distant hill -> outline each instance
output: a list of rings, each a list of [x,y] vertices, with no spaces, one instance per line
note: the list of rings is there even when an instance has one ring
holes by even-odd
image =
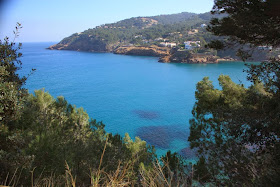
[[[126,54],[131,54],[136,51],[134,55],[140,54],[145,55],[152,54],[155,50],[157,55],[162,53],[160,47],[162,42],[168,42],[177,44],[176,49],[169,50],[173,59],[185,59],[185,57],[188,53],[215,56],[217,55],[222,58],[227,57],[236,59],[235,51],[230,49],[225,51],[217,51],[205,48],[205,44],[212,40],[219,38],[213,35],[207,31],[205,27],[201,27],[202,25],[206,26],[213,17],[210,12],[199,14],[184,12],[177,14],[163,15],[147,17],[135,17],[119,21],[115,23],[99,25],[95,28],[89,29],[79,33],[75,33],[65,38],[57,44],[49,47],[49,49],[82,51],[99,52],[114,52],[122,54],[119,49],[132,49]],[[200,41],[200,46],[190,51],[183,51],[185,41]],[[255,59],[263,60],[267,58],[268,51],[258,51],[253,55],[257,57]],[[216,17],[222,17],[220,14]],[[144,51],[138,51],[142,49]],[[167,49],[161,49],[164,51]]]
[[[175,41],[171,38],[169,36],[170,33],[180,32],[184,33],[181,35],[182,41],[184,36],[186,40],[187,33],[189,30],[203,23],[208,23],[211,15],[210,13],[201,14],[197,14],[193,13],[184,12],[177,14],[163,15],[147,17],[136,17],[127,19],[114,23],[101,25],[91,29],[86,30],[80,33],[76,33],[70,36],[65,38],[57,44],[49,48],[51,49],[68,50],[91,51],[95,51],[99,52],[104,51],[111,51],[115,48],[119,46],[126,45],[142,45],[147,44],[149,40],[153,40],[157,38],[166,38],[167,40],[171,40],[175,42],[180,42],[179,39]]]
[[[153,16],[149,18],[156,20],[161,24],[171,24],[183,22],[188,20],[192,18],[192,17],[198,15],[194,13],[185,12],[182,12],[182,13],[165,15]]]

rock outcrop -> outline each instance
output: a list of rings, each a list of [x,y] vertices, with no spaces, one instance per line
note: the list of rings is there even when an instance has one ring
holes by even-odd
[[[218,63],[218,57],[216,56],[210,55],[198,54],[194,54],[196,55],[192,55],[189,59],[188,57],[187,63]]]
[[[147,47],[139,46],[140,47],[134,46],[128,47],[122,46],[124,47],[119,47],[114,50],[114,53],[117,54],[129,55],[144,56],[152,56],[157,57],[166,56],[170,54],[170,50],[169,48],[154,46]]]
[[[216,59],[219,61],[217,62],[224,61],[237,61],[239,60],[231,57],[222,57],[224,58],[220,58]]]
[[[170,62],[181,63],[218,63],[218,58],[217,56],[201,54],[192,54],[187,51],[176,51],[176,49],[172,49],[165,47],[152,46],[148,47],[140,46],[139,47],[133,46],[123,46],[116,48],[113,52],[116,54],[130,55],[141,56],[150,56],[159,57],[159,62],[162,62],[166,63]]]
[[[169,62],[182,63],[218,63],[218,58],[217,56],[202,54],[192,54],[187,51],[177,51],[165,56],[161,56],[159,60],[159,62],[163,62],[165,63]]]

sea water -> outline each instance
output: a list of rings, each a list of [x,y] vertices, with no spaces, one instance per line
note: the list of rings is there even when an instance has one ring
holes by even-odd
[[[246,73],[243,73],[244,63],[240,62],[221,62],[217,64],[189,64],[167,63],[159,63],[158,58],[120,55],[108,53],[95,53],[71,51],[47,50],[46,48],[55,43],[24,43],[21,51],[23,55],[22,59],[23,67],[19,74],[24,75],[28,75],[33,67],[37,70],[29,76],[26,86],[31,94],[35,90],[45,88],[53,97],[64,96],[69,103],[85,109],[91,118],[101,121],[106,125],[106,131],[123,135],[127,132],[132,137],[138,136],[150,144],[155,146],[157,150],[157,154],[162,155],[168,150],[175,151],[190,159],[193,157],[193,153],[189,148],[188,138],[189,132],[189,120],[192,116],[191,111],[195,102],[195,97],[196,83],[206,76],[212,80],[215,87],[219,89],[218,78],[220,74],[229,75],[235,83],[250,84],[246,80]]]

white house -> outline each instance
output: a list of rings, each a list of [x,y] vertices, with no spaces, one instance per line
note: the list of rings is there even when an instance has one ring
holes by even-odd
[[[165,42],[161,42],[159,45],[159,46],[173,48],[171,47],[175,47],[178,45],[175,43]]]
[[[206,24],[201,24],[201,28],[203,28],[207,26]]]
[[[167,43],[167,47],[171,48],[176,47],[177,44],[175,43]]]
[[[186,41],[185,43],[184,41],[185,47],[186,50],[190,50],[194,48],[199,48],[200,46],[200,41]]]
[[[191,44],[187,42],[184,42],[185,46],[186,51],[187,50],[191,50],[192,48]]]
[[[157,38],[153,41],[162,41],[164,39],[160,37],[158,38]]]

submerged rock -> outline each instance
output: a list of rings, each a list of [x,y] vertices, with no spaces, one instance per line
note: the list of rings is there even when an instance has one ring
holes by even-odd
[[[169,148],[170,143],[172,139],[168,132],[164,126],[151,126],[147,127],[142,127],[137,130],[136,135],[140,137],[141,139],[146,141],[147,143],[156,147],[156,148],[167,149]]]
[[[138,110],[133,110],[132,112],[138,116],[139,118],[146,119],[158,119],[160,116],[159,112],[155,111]]]
[[[146,126],[138,128],[136,132],[136,136],[138,136],[143,140],[144,140],[149,144],[154,146],[157,148],[166,149],[170,149],[170,147],[171,143],[175,140],[180,140],[187,141],[188,136],[188,132],[187,128],[185,128],[179,125],[168,125],[166,126]]]

